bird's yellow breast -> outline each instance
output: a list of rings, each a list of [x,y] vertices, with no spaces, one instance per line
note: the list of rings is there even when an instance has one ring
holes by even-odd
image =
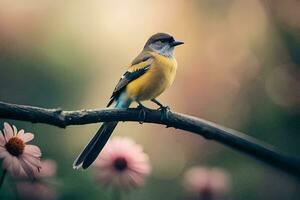
[[[142,101],[145,100],[149,100],[157,97],[158,96],[173,83],[176,74],[177,66],[176,58],[172,57],[173,58],[166,57],[154,52],[150,52],[153,56],[153,62],[149,70],[144,74],[140,77],[128,84],[126,88],[126,92],[128,96],[134,100]]]

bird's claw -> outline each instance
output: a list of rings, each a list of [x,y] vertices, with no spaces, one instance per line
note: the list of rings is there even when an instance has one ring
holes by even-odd
[[[170,109],[169,106],[161,106],[157,109],[161,111],[161,120],[168,120],[169,118]]]

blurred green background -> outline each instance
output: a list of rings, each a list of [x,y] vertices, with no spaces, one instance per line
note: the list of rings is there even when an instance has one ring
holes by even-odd
[[[177,76],[172,87],[161,96],[160,100],[176,111],[196,116],[239,130],[275,146],[282,151],[294,155],[300,155],[300,65],[300,2],[296,0],[251,0],[246,1],[230,0],[179,0],[153,1],[139,0],[119,1],[81,0],[69,1],[35,0],[23,1],[2,0],[0,6],[0,100],[12,103],[25,104],[46,107],[60,107],[67,110],[87,108],[104,108],[120,76],[133,59],[140,51],[148,37],[157,32],[167,32],[184,41],[185,45],[175,50],[179,66]],[[153,172],[145,187],[124,195],[124,199],[150,200],[155,199],[183,199],[181,180],[184,171],[194,165],[221,167],[228,171],[232,179],[231,199],[253,200],[258,199],[300,199],[300,185],[294,178],[285,174],[241,153],[195,135],[172,129],[163,129],[159,125],[131,123],[121,123],[113,135],[123,135],[131,137],[143,146],[151,161]],[[57,188],[58,199],[110,199],[112,191],[107,191],[94,182],[92,170],[76,171],[72,169],[72,162],[100,125],[70,126],[66,130],[46,125],[9,121],[19,127],[36,134],[33,143],[40,147],[44,158],[54,159],[58,163]],[[0,194],[5,199],[13,198],[8,182]]]

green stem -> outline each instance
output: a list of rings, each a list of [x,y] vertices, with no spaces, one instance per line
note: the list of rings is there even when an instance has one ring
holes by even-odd
[[[113,196],[114,198],[112,199],[117,200],[121,200],[121,191],[119,189],[115,189],[114,191],[113,189]]]
[[[0,189],[1,189],[4,182],[5,177],[7,173],[7,170],[4,170],[2,173],[0,180]]]
[[[9,181],[12,187],[11,188],[13,194],[15,194],[15,200],[19,200],[20,199],[19,194],[16,183],[16,180],[15,182],[11,176],[9,176]]]

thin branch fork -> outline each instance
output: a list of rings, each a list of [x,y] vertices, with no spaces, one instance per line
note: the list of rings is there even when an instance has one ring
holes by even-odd
[[[144,123],[154,123],[168,126],[194,133],[202,136],[207,139],[213,140],[254,157],[272,166],[280,169],[290,174],[300,177],[300,157],[297,157],[286,155],[276,150],[271,146],[263,143],[245,134],[219,125],[205,120],[175,112],[170,112],[167,119],[161,118],[161,112],[157,110],[148,109]],[[110,109],[90,110],[64,111],[61,109],[48,109],[30,106],[20,105],[0,102],[0,118],[7,119],[26,121],[34,123],[42,123],[64,128],[70,125],[79,125],[111,121],[139,121],[139,110],[134,108],[124,109]]]

